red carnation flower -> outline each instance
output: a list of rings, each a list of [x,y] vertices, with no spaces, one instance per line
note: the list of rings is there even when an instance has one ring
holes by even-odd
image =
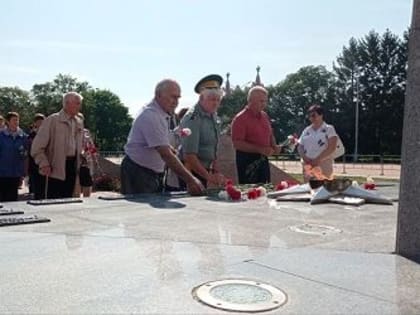
[[[364,189],[369,190],[374,190],[376,189],[376,185],[373,183],[365,183],[364,185]]]
[[[248,200],[249,199],[257,199],[258,197],[258,191],[254,188],[250,189],[249,189],[247,193]]]
[[[285,189],[289,187],[289,185],[287,181],[282,181],[276,185],[275,190],[278,191]]]
[[[240,200],[241,198],[241,191],[236,189],[233,185],[227,185],[226,190],[226,191],[231,199],[234,200]]]

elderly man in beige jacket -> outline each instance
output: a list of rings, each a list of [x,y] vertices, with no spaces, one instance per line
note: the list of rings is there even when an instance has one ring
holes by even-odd
[[[75,92],[69,92],[63,95],[63,108],[58,112],[53,114],[46,118],[33,141],[31,150],[31,154],[39,168],[40,176],[40,183],[36,183],[35,194],[35,199],[54,198],[65,198],[72,197],[75,188],[78,170],[80,166],[80,154],[82,150],[83,120],[78,116],[83,98],[81,95]]]

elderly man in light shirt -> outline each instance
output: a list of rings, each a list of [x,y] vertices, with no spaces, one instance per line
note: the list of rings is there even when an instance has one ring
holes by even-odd
[[[155,89],[155,94],[154,98],[142,111],[135,120],[129,133],[127,142],[125,146],[125,151],[126,155],[123,160],[121,166],[121,193],[126,194],[149,193],[157,193],[162,191],[163,187],[163,174],[165,169],[165,165],[173,171],[186,182],[188,191],[193,195],[199,195],[203,193],[204,188],[200,181],[189,172],[178,159],[174,150],[170,144],[170,130],[169,121],[177,106],[181,91],[178,83],[171,79],[165,79],[158,83]]]

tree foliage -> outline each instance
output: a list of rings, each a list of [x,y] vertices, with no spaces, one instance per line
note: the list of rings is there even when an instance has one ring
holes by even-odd
[[[348,154],[354,152],[355,134],[355,123],[356,104],[359,104],[359,143],[358,154],[400,154],[402,135],[404,100],[406,82],[408,39],[408,31],[400,38],[388,30],[381,35],[373,30],[361,39],[350,38],[348,45],[344,47],[334,63],[332,71],[328,71],[324,66],[307,66],[300,68],[297,72],[287,75],[284,80],[273,86],[266,87],[269,93],[269,102],[267,110],[272,120],[273,127],[276,138],[280,141],[292,133],[300,133],[309,122],[305,118],[306,111],[309,106],[316,103],[324,107],[326,114],[325,120],[334,125],[345,145]],[[246,102],[247,89],[237,87],[230,95],[224,98],[219,113],[225,121],[229,122],[236,113],[240,111]]]
[[[69,91],[74,91],[79,93],[83,95],[85,93],[91,88],[88,82],[79,82],[76,78],[69,76],[71,75],[58,74],[56,78],[53,81],[40,84],[36,84],[33,86],[31,91],[36,108],[37,111],[45,115],[49,115],[60,110],[62,107],[62,98],[63,94]]]
[[[85,119],[85,124],[91,131],[101,151],[102,150],[122,150],[126,140],[132,120],[128,112],[128,108],[124,106],[117,95],[107,90],[93,89],[87,81],[79,81],[75,78],[69,75],[59,74],[54,80],[40,84],[35,84],[32,88],[30,92],[14,87],[0,87],[0,109],[1,113],[6,113],[9,111],[17,111],[21,116],[21,126],[27,128],[31,125],[35,113],[42,113],[47,116],[62,109],[62,100],[63,94],[69,91],[75,91],[81,94],[84,98],[81,111]]]
[[[131,125],[132,120],[128,113],[128,109],[124,107],[119,98],[119,97],[110,91],[97,89],[86,92],[84,96],[84,102],[85,124],[95,136],[96,143],[102,151],[117,151],[122,150],[128,135]]]
[[[327,117],[329,112],[334,110],[334,75],[323,66],[308,66],[300,69],[295,73],[288,75],[285,80],[272,87],[268,87],[270,98],[268,109],[268,113],[272,119],[274,132],[277,139],[284,139],[289,135],[295,133],[300,133],[308,123],[306,120],[306,111],[311,104],[319,104],[323,106],[327,113]]]
[[[30,93],[17,87],[0,87],[0,113],[4,116],[9,112],[13,111],[19,113],[20,117],[20,126],[29,126],[32,122],[35,110],[34,105],[31,101]]]
[[[222,118],[223,128],[228,127],[230,124],[232,119],[237,113],[243,109],[246,103],[248,89],[242,89],[238,86],[229,93],[222,99],[220,107],[218,111],[218,115]]]
[[[341,113],[340,125],[344,127],[344,140],[349,148],[353,151],[356,104],[359,103],[359,153],[366,154],[380,153],[385,154],[400,154],[402,132],[404,101],[404,97],[406,82],[407,54],[407,34],[401,39],[387,30],[382,36],[372,30],[361,40],[351,39],[348,47],[344,47],[342,52],[338,58],[334,70],[337,76],[337,106]]]
[[[345,145],[348,154],[354,152],[355,134],[355,120],[356,104],[359,104],[359,144],[358,153],[363,154],[400,154],[406,81],[408,41],[408,31],[401,38],[387,30],[381,35],[374,31],[359,39],[352,38],[342,49],[333,65],[332,71],[328,71],[324,66],[305,66],[290,74],[277,84],[267,87],[269,94],[269,102],[267,111],[272,119],[272,124],[276,138],[281,141],[293,133],[300,133],[307,124],[306,111],[309,106],[315,103],[322,105],[326,112],[325,120],[334,125]],[[69,90],[80,92],[84,97],[82,108],[86,123],[94,134],[101,150],[121,150],[125,142],[132,120],[118,96],[107,90],[100,90],[92,88],[89,83],[61,73],[53,81],[33,85],[30,93],[16,87],[0,87],[0,111],[3,115],[9,111],[20,112],[22,125],[28,126],[32,121],[33,113],[40,112],[47,115],[62,109],[62,95]],[[249,87],[237,87],[225,96],[219,109],[219,113],[225,126],[229,125],[234,115],[244,108]]]

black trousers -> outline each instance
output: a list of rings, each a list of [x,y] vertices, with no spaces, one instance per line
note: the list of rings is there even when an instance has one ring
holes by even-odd
[[[17,201],[18,199],[18,189],[20,181],[20,177],[0,177],[0,201]]]
[[[74,190],[76,181],[76,158],[66,158],[66,175],[65,180],[60,180],[52,177],[48,177],[48,184],[47,199],[72,198]],[[35,199],[45,199],[45,191],[46,177],[41,175],[36,178],[36,182],[34,190]]]
[[[124,194],[154,193],[159,193],[163,191],[163,173],[157,173],[152,170],[139,165],[133,161],[126,155],[123,159],[121,166],[121,193]]]
[[[270,169],[268,159],[267,157],[260,154],[253,153],[249,153],[236,150],[236,161],[237,169],[239,184],[249,184],[266,183],[270,182]]]

